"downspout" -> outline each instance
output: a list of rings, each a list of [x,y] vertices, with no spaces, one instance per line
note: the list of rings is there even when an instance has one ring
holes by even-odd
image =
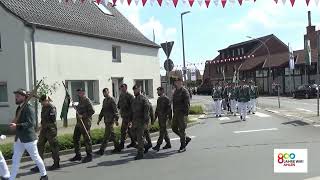
[[[35,42],[35,35],[36,27],[33,25],[31,26],[32,30],[31,36],[32,46],[32,59],[33,75],[33,84],[35,87],[37,83],[36,68],[36,59]],[[35,99],[35,113],[36,125],[36,129],[38,129],[38,102],[36,98]]]

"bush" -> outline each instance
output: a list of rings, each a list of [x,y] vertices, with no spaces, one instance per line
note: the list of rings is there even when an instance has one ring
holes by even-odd
[[[193,105],[190,107],[189,114],[193,115],[202,114],[204,113],[203,107],[200,105]]]

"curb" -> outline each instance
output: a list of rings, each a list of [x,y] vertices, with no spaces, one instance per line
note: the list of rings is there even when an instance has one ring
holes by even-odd
[[[62,156],[69,155],[74,153],[74,149],[69,149],[67,150],[59,151],[60,158]],[[192,122],[188,124],[187,123],[187,128],[193,127],[194,126],[200,124],[199,118],[198,117],[196,122]],[[27,162],[32,161],[31,157],[27,156],[28,157],[22,157],[20,162]],[[101,144],[95,144],[97,145],[92,145],[92,150],[98,150],[100,148]],[[159,136],[159,132],[153,132],[155,133],[150,133],[150,137],[153,138]],[[49,158],[51,158],[51,153],[45,153],[44,155],[44,159]],[[8,163],[6,164],[11,165],[12,163],[12,159],[9,159],[5,161]],[[81,153],[85,152],[85,147],[81,147],[80,153],[81,151]],[[108,148],[109,147],[114,145],[113,142],[109,142],[108,144]],[[173,132],[172,129],[167,129],[168,133],[172,133]],[[126,140],[125,143],[126,144],[130,142],[132,140]]]
[[[262,109],[265,111],[276,115],[290,120],[298,120],[296,119],[303,121],[307,121],[310,125],[312,124],[316,124],[317,122],[313,120],[311,120],[307,118],[299,116],[291,115],[284,114],[280,112],[275,110],[271,110],[266,108]]]

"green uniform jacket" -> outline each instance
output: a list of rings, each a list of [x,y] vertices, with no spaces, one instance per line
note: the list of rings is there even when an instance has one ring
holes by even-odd
[[[239,97],[238,101],[241,102],[249,102],[250,100],[250,87],[246,85],[239,88]]]
[[[132,105],[133,119],[133,126],[143,126],[149,122],[150,118],[150,105],[147,98],[144,96],[140,94],[141,95],[136,96],[134,100],[133,101]]]
[[[121,117],[126,118],[130,118],[131,120],[132,116],[132,108],[131,110],[133,99],[134,101],[134,96],[131,94],[127,92],[125,93],[121,93],[119,99],[118,104],[117,106],[119,110],[120,108],[120,111]]]
[[[223,99],[222,98],[222,92],[223,94],[222,89],[220,86],[216,88],[213,88],[212,95],[212,97],[214,101],[219,100]]]
[[[21,112],[21,114],[18,120],[17,119],[16,133],[15,142],[19,138],[22,143],[28,143],[36,140],[37,138],[37,136],[35,130],[36,121],[35,118],[35,114],[30,104],[27,104]],[[21,107],[18,107],[16,112],[17,113],[19,108]]]
[[[92,104],[90,99],[86,97],[82,98],[80,98],[79,103],[77,107],[77,110],[79,114],[83,116],[82,120],[90,120],[90,121],[92,120],[92,116],[95,112]]]
[[[256,95],[257,97],[257,92],[255,91],[257,91],[255,86],[250,86],[250,99],[256,99],[257,98]]]
[[[44,129],[48,130],[52,130],[56,131],[57,130],[56,119],[57,114],[55,105],[49,104],[47,105],[49,106],[44,106],[42,107],[41,116],[41,128]]]
[[[180,89],[176,89],[173,94],[173,101],[172,99],[173,105],[173,112],[176,113],[183,113],[186,117],[189,113],[190,105],[190,97],[188,91],[183,87]]]
[[[111,122],[118,121],[119,117],[118,112],[116,105],[116,103],[113,97],[109,96],[107,98],[106,96],[104,100],[103,101],[103,105],[99,115],[99,123],[104,117],[105,122]]]
[[[230,88],[230,93],[229,91],[230,95],[230,99],[234,100],[237,99],[237,95],[238,91],[237,93],[238,89],[234,87],[235,88]]]
[[[167,96],[163,95],[164,96],[160,96],[157,101],[157,105],[155,113],[155,119],[159,118],[159,120],[162,119],[172,119],[172,110],[169,98]]]

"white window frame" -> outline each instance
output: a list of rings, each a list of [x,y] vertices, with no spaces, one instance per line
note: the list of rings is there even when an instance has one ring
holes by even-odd
[[[112,46],[112,51],[111,49],[112,53],[112,62],[116,62],[120,63],[121,61],[121,46],[113,45]],[[116,57],[114,60],[113,53],[114,47],[116,50]]]
[[[146,93],[146,97],[151,98],[155,97],[154,96],[153,91],[153,79],[135,79],[134,82],[135,85],[137,81],[142,81],[142,85],[141,90],[142,91]],[[146,83],[147,80],[148,82],[148,95],[146,92],[146,87],[145,89]]]
[[[7,91],[6,94],[7,92],[7,101],[1,102],[0,103],[0,107],[3,106],[7,107],[8,105],[9,107],[9,99],[8,90],[8,86],[6,81],[0,81],[0,85],[4,85],[6,87]]]
[[[68,92],[71,97],[73,97],[74,93],[78,93],[76,92],[72,92],[72,82],[84,82],[85,88],[85,95],[91,100],[93,104],[100,104],[99,93],[99,81],[97,80],[66,80],[66,84],[68,88]],[[90,99],[88,96],[88,83],[89,81],[93,81],[93,99]],[[73,99],[74,102],[78,103],[78,99]]]

